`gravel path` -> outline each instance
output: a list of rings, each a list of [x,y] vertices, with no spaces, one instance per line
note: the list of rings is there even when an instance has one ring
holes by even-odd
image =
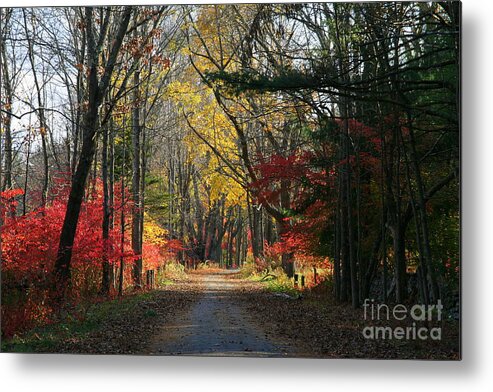
[[[254,318],[243,302],[237,300],[236,296],[241,295],[242,285],[241,281],[236,279],[228,279],[228,275],[238,271],[223,271],[210,274],[205,274],[200,277],[203,287],[203,294],[191,308],[176,314],[172,321],[163,326],[152,341],[149,352],[155,355],[185,355],[279,357],[293,355],[293,349],[271,337],[256,323]]]

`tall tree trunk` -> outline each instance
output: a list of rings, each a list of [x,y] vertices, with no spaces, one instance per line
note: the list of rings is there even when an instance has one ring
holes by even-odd
[[[342,230],[341,229],[341,212],[342,204],[341,200],[342,196],[342,185],[341,176],[338,174],[337,179],[338,187],[336,211],[334,222],[334,265],[333,269],[334,285],[334,295],[337,300],[341,300],[341,247],[342,249],[341,242],[342,244],[341,234]]]
[[[39,82],[35,64],[34,45],[33,40],[29,33],[26,10],[23,10],[24,28],[28,45],[28,56],[33,76],[35,88],[36,88],[37,104],[38,106],[37,111],[40,124],[40,132],[42,148],[43,162],[43,176],[41,196],[41,206],[44,207],[47,201],[48,188],[49,184],[49,166],[47,142],[46,140],[48,128],[46,119],[41,87]]]
[[[282,267],[287,276],[291,279],[294,275],[294,254],[291,252],[285,252],[281,255]],[[281,186],[280,201],[282,209],[286,210],[290,209],[290,196],[289,192],[290,182],[289,180],[281,180]],[[283,235],[288,232],[290,223],[283,218],[283,221],[278,222],[279,226],[279,236],[282,241]]]
[[[5,135],[4,140],[4,159],[3,182],[1,186],[1,190],[11,189],[12,185],[12,174],[13,152],[11,129],[11,125],[12,115],[11,115],[13,95],[6,53],[5,40],[2,34],[0,38],[0,58],[2,65],[1,74],[2,74],[0,86],[0,92],[3,85],[3,88],[5,95],[1,94],[5,101],[5,108],[7,113],[2,112],[1,116],[4,120],[2,121],[3,125],[2,127]],[[9,19],[8,14],[5,18],[5,23]],[[2,161],[0,158],[0,166],[2,165]]]
[[[133,274],[134,286],[138,289],[142,287],[142,269],[143,267],[142,260],[141,229],[140,219],[141,217],[141,196],[140,192],[141,180],[141,151],[140,142],[141,134],[139,93],[140,77],[139,70],[134,73],[134,88],[132,118],[132,140],[133,162],[132,185],[132,196],[133,200],[132,217],[132,248],[134,256]]]
[[[143,261],[143,246],[144,224],[145,198],[145,179],[147,167],[146,154],[146,136],[145,125],[142,125],[141,130],[142,141],[141,146],[141,167],[140,190],[140,215],[139,222],[140,226],[139,235],[139,240],[141,252],[141,257]]]
[[[344,106],[343,112],[345,113],[344,126],[344,133],[345,135],[344,140],[346,163],[345,177],[346,193],[347,223],[348,243],[348,247],[350,270],[351,292],[352,306],[355,308],[359,307],[359,293],[358,272],[358,268],[355,255],[355,247],[353,223],[352,202],[351,177],[350,148],[350,139],[348,121],[349,116],[346,102],[342,106]]]
[[[132,11],[132,7],[126,7],[119,25],[101,83],[98,82],[98,71],[99,66],[95,40],[92,33],[93,27],[93,7],[85,7],[85,19],[89,57],[88,62],[89,73],[88,80],[88,106],[83,123],[84,137],[79,160],[73,177],[59,243],[54,273],[55,287],[54,299],[58,302],[65,296],[71,277],[70,268],[73,246],[86,182],[94,155],[98,120],[98,112],[99,106],[109,84],[119,50],[127,29]]]
[[[124,257],[125,249],[125,200],[126,196],[125,187],[125,172],[126,150],[126,141],[125,136],[126,126],[126,122],[124,119],[123,124],[123,150],[121,168],[121,177],[120,181],[121,191],[120,219],[120,263],[119,267],[118,290],[118,295],[121,297],[123,294],[124,277],[125,261]]]
[[[27,211],[27,195],[28,191],[29,169],[30,165],[31,147],[31,132],[29,129],[27,137],[26,156],[25,172],[24,187],[24,191],[22,196],[23,198],[23,215],[25,215]]]
[[[407,267],[405,251],[405,230],[400,224],[393,227],[393,240],[394,262],[394,275],[396,287],[396,300],[398,303],[402,303],[406,300],[408,296],[407,289]]]
[[[436,301],[440,298],[440,292],[437,280],[437,273],[433,264],[428,224],[428,219],[426,209],[425,195],[424,186],[419,165],[419,159],[416,149],[416,145],[414,133],[414,128],[410,114],[408,112],[408,119],[411,153],[411,161],[415,176],[418,194],[417,206],[417,210],[419,217],[419,227],[421,231],[422,238],[423,258],[424,263],[430,280],[431,292],[432,296],[431,300]]]
[[[115,220],[114,211],[115,213],[114,202],[115,176],[115,159],[114,155],[115,137],[114,123],[110,117],[109,128],[109,189],[109,223],[110,231],[114,229]],[[115,264],[110,264],[110,290],[115,288]]]
[[[109,164],[108,159],[109,137],[108,132],[109,134],[108,126],[104,126],[102,132],[103,141],[102,150],[102,171],[103,193],[103,208],[102,231],[103,248],[102,267],[102,276],[101,293],[104,295],[108,295],[110,291],[110,280],[109,241],[110,221],[111,217],[110,202],[109,178],[108,169]]]

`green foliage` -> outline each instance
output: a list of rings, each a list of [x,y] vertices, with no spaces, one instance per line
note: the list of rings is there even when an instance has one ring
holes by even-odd
[[[275,274],[277,278],[264,281],[266,286],[269,291],[276,293],[283,293],[287,294],[291,296],[296,296],[299,294],[298,290],[294,287],[293,280],[287,277],[285,273],[279,270],[276,270]]]
[[[199,270],[214,269],[215,269],[219,268],[219,264],[214,262],[210,262],[209,260],[204,261],[206,262],[202,262],[198,264],[196,268]]]
[[[267,291],[275,293],[283,293],[291,296],[295,296],[299,294],[298,290],[294,287],[294,283],[293,279],[288,277],[284,271],[279,267],[271,271],[263,271],[259,272],[254,268],[254,263],[244,263],[241,271],[241,275],[243,278],[264,284]]]
[[[153,309],[148,309],[144,314],[145,317],[148,318],[156,317],[158,315],[156,311]]]
[[[282,74],[278,76],[270,78],[247,70],[242,72],[230,72],[222,71],[206,73],[205,77],[211,83],[220,83],[225,90],[237,96],[246,91],[253,90],[259,92],[272,92],[284,90],[310,89],[320,85],[320,81],[317,77],[303,74],[293,70],[284,70]]]
[[[240,272],[240,276],[245,279],[253,279],[256,275],[258,271],[257,272],[257,267],[255,263],[254,262],[253,257],[249,252],[246,259],[241,268]]]
[[[173,281],[178,280],[185,280],[187,277],[184,266],[177,262],[167,262],[165,266],[158,271],[156,277],[156,282],[159,288],[164,286],[173,284]]]

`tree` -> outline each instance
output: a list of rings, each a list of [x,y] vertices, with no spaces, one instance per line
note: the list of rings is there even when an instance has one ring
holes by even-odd
[[[64,295],[70,279],[70,264],[74,240],[86,181],[95,151],[95,139],[98,123],[98,109],[107,90],[116,64],[117,57],[127,31],[132,12],[132,7],[125,7],[118,21],[116,34],[109,52],[108,60],[104,67],[104,72],[100,79],[98,73],[100,54],[104,40],[108,31],[111,9],[106,10],[105,23],[97,42],[94,33],[94,16],[92,7],[86,7],[84,19],[88,52],[87,67],[89,71],[88,80],[88,100],[87,107],[83,120],[84,138],[78,164],[73,177],[64,222],[62,228],[55,268],[57,288]]]

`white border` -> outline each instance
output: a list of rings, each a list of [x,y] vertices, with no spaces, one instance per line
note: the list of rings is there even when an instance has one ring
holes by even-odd
[[[493,68],[492,54],[493,48],[493,2],[482,0],[463,0],[463,111],[462,158],[463,312],[463,362],[343,360],[261,359],[224,358],[128,357],[52,355],[28,355],[0,354],[0,385],[3,390],[20,391],[92,391],[107,390],[142,392],[158,390],[197,391],[292,391],[309,390],[315,392],[349,390],[363,392],[394,390],[403,391],[487,391],[493,384],[491,358],[493,354],[492,337],[492,291],[493,267],[491,226],[493,222],[491,192],[492,188],[493,104],[491,97]],[[1,6],[81,5],[81,2],[70,0],[2,0]],[[158,4],[164,1],[135,1],[91,0],[90,4]],[[197,0],[189,3],[210,3]]]

